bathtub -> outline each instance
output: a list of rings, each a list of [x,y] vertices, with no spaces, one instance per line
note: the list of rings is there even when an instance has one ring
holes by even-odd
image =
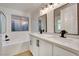
[[[1,50],[0,55],[3,56],[12,56],[17,54],[18,53],[25,51],[29,49],[29,41],[31,40],[23,39],[17,39],[15,40],[16,39],[8,41],[2,40],[1,44],[2,43],[0,47],[1,47]]]

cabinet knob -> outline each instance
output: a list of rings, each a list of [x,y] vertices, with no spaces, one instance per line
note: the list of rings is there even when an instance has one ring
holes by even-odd
[[[32,40],[30,40],[30,45],[32,45]]]
[[[39,40],[37,40],[37,45],[39,48]]]

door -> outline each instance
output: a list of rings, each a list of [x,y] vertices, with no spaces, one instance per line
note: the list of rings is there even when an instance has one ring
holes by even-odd
[[[39,44],[39,56],[52,56],[52,44],[48,42],[44,41],[40,39]]]

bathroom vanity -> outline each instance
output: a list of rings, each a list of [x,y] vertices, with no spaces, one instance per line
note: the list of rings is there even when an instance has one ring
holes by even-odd
[[[78,8],[79,4],[74,4],[76,3],[72,4],[74,3],[68,3],[70,4],[66,4],[60,7],[53,9],[51,13],[51,10],[48,14],[47,12],[47,32],[49,33],[49,32],[51,33],[51,30],[49,29],[52,29],[53,34],[49,35],[51,34],[43,34],[35,33],[30,33],[30,40],[31,38],[30,43],[30,49],[34,56],[79,56],[79,17],[78,18],[79,14],[78,11],[79,13],[79,6]],[[68,36],[65,38],[60,37],[60,34],[57,33],[60,33],[61,30],[66,30],[68,32]],[[48,20],[52,20],[51,19],[55,21],[52,21],[52,25],[53,24],[51,27],[51,21]],[[78,39],[77,37],[75,38],[72,37],[77,36],[78,36]],[[42,19],[43,21],[43,16]],[[52,16],[51,14],[52,12]]]
[[[46,34],[32,33],[30,33],[30,40],[31,38],[30,45],[30,49],[34,56],[78,56],[79,54],[79,42],[78,44],[79,40],[78,39],[72,38],[64,38],[57,36],[53,34],[54,35]]]

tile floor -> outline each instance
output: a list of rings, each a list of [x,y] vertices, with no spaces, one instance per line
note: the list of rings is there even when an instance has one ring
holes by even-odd
[[[31,52],[31,50],[30,52],[29,50],[15,55],[16,56],[33,56]]]

